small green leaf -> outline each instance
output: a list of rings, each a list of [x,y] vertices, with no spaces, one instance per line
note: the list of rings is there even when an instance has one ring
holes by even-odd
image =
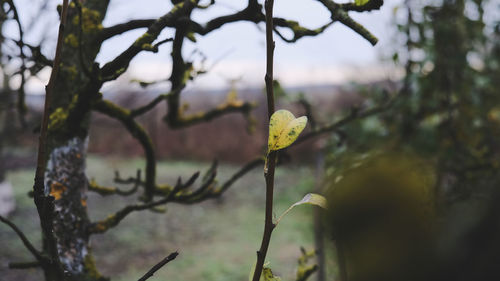
[[[306,251],[305,248],[301,247],[301,251],[302,253],[301,257],[299,257],[298,261],[298,265],[296,273],[296,281],[305,281],[318,269],[318,265],[313,263],[314,264],[308,264],[310,260],[314,260],[316,255],[316,250]]]
[[[358,6],[362,6],[368,3],[370,0],[355,0],[355,5]]]
[[[304,116],[297,118],[288,110],[279,110],[274,112],[270,120],[269,129],[268,152],[279,150],[287,147],[291,145],[297,138],[306,126],[307,122],[307,117]]]
[[[281,278],[277,276],[274,276],[274,275],[270,267],[269,266],[269,262],[267,262],[263,265],[263,269],[259,281],[281,281]],[[249,276],[249,281],[252,281],[254,272],[255,271],[256,263],[254,263],[251,269]]]
[[[325,197],[321,195],[313,193],[308,193],[299,201],[290,206],[276,221],[275,224],[277,225],[284,216],[289,212],[296,206],[305,204],[309,204],[318,206],[324,209],[327,209],[327,201]]]
[[[281,278],[277,276],[274,276],[273,272],[272,272],[271,268],[267,267],[264,267],[263,270],[260,281],[261,280],[266,281],[281,281]]]
[[[318,206],[324,209],[328,208],[327,207],[327,202],[326,198],[321,195],[313,193],[307,193],[302,200],[294,204],[297,204],[295,205],[306,204],[310,204]]]
[[[195,43],[197,42],[195,35],[193,32],[189,32],[186,34],[186,38],[187,38],[191,41]]]

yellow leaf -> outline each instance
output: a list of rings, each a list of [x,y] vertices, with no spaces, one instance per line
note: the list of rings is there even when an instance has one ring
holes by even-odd
[[[287,147],[291,145],[297,138],[306,126],[307,122],[307,117],[304,116],[297,118],[288,110],[279,110],[274,112],[270,120],[269,129],[268,152],[279,150]]]

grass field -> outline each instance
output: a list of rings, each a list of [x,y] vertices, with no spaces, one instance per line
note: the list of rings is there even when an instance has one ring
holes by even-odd
[[[147,211],[133,213],[118,226],[105,234],[93,236],[92,244],[99,270],[106,276],[113,276],[112,280],[123,281],[136,280],[153,265],[169,253],[176,250],[181,253],[177,259],[157,273],[151,280],[188,281],[241,281],[248,280],[249,271],[255,259],[255,253],[259,246],[263,227],[264,191],[264,181],[261,169],[256,169],[241,179],[220,199],[212,200],[195,205],[169,204],[165,214],[158,214]],[[292,211],[280,224],[273,234],[268,257],[274,272],[281,276],[283,280],[295,280],[295,269],[301,245],[308,249],[313,249],[312,207],[300,206]],[[314,187],[314,171],[305,167],[279,167],[276,174],[275,211],[277,216]],[[25,195],[32,186],[33,170],[13,171],[7,176],[15,188],[17,208],[11,219],[23,229],[30,239],[39,245],[40,240],[37,216],[31,199]],[[31,260],[27,252],[12,232],[4,226],[0,226],[0,281],[41,280],[41,272],[37,270],[10,270],[6,268],[7,262]],[[119,170],[123,176],[133,175],[135,170],[144,166],[141,160],[106,159],[90,156],[88,162],[88,175],[102,184],[112,185],[113,170]],[[205,171],[210,163],[176,162],[160,162],[158,168],[158,181],[173,183],[179,175],[185,178],[198,170]],[[103,218],[128,203],[135,202],[135,197],[111,197],[103,198],[95,194],[90,194],[88,205],[90,216],[95,220]],[[237,165],[220,165],[218,172],[218,181],[223,181],[238,169]]]

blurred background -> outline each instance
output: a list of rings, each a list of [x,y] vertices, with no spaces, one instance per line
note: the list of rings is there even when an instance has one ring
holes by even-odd
[[[319,214],[312,208],[298,207],[281,222],[272,239],[269,257],[274,272],[285,280],[294,280],[301,246],[310,249],[321,247],[320,270],[310,280],[340,280],[343,275],[339,252],[332,239],[343,245],[359,244],[376,236],[365,238],[358,233],[392,232],[408,238],[400,243],[411,244],[428,234],[433,253],[405,253],[417,259],[408,259],[409,263],[421,264],[427,280],[496,280],[500,241],[499,191],[500,139],[500,3],[495,0],[386,0],[380,10],[352,15],[380,40],[375,47],[343,25],[336,23],[319,36],[303,38],[293,45],[276,38],[275,85],[278,107],[289,109],[297,116],[306,114],[311,118],[306,132],[344,117],[357,110],[367,110],[390,100],[390,105],[378,114],[355,120],[330,133],[307,141],[283,153],[283,165],[279,165],[276,176],[275,211],[278,215],[309,192],[327,193],[332,203],[345,197],[356,209],[359,204],[375,208],[360,214],[345,206],[326,216],[324,229],[313,219]],[[135,280],[168,252],[180,250],[174,267],[159,271],[152,280],[247,280],[262,233],[264,213],[264,180],[261,169],[257,168],[240,179],[221,198],[192,205],[168,204],[166,214],[147,212],[134,213],[107,234],[93,236],[92,243],[99,271],[115,280]],[[219,161],[218,178],[223,182],[250,159],[263,153],[267,136],[264,86],[265,54],[264,28],[262,24],[236,23],[186,45],[184,53],[195,61],[197,67],[207,69],[207,73],[189,83],[182,96],[186,113],[195,113],[212,108],[233,97],[258,104],[248,119],[236,113],[182,130],[171,130],[163,123],[166,107],[160,105],[138,119],[150,134],[159,160],[157,171],[159,182],[174,182],[180,176],[187,178],[195,172],[207,170],[214,158]],[[51,68],[43,67],[26,81],[14,72],[20,65],[14,42],[19,35],[15,20],[2,20],[2,87],[0,95],[0,213],[18,223],[31,240],[40,243],[39,223],[32,199],[27,196],[32,187],[39,125],[43,108],[44,90]],[[98,113],[93,113],[88,146],[87,176],[104,185],[112,185],[115,170],[124,176],[133,176],[144,164],[142,148],[119,122]],[[129,109],[137,107],[168,91],[171,64],[168,49],[161,47],[158,54],[143,52],[132,61],[129,71],[117,80],[103,85],[103,97]],[[379,205],[393,195],[381,196],[360,192],[353,196],[330,191],[345,186],[375,186],[370,170],[373,165],[391,178],[404,177],[412,181],[429,180],[421,185],[406,184],[404,180],[381,184],[395,187],[381,192],[410,188],[422,189],[426,196],[410,195],[412,204],[393,206],[397,212],[402,208],[424,208],[430,212],[411,211],[409,216],[425,216],[423,229],[433,224],[431,234],[417,227],[411,231],[416,237],[393,229],[409,227],[387,223],[386,209],[377,217]],[[26,44],[42,45],[41,53],[49,56],[54,52],[58,23],[56,8],[60,1],[16,0]],[[369,259],[352,248],[345,258],[353,280],[419,280],[415,271],[377,270],[373,267],[395,269],[393,251],[370,250]],[[107,26],[134,19],[159,17],[172,8],[170,1],[150,0],[136,1],[112,0],[103,24]],[[43,274],[36,269],[12,270],[7,268],[7,262],[29,259],[29,255],[9,228],[2,226],[0,230],[0,280],[39,280]],[[276,1],[275,15],[297,20],[309,28],[325,24],[331,16],[315,1]],[[88,207],[91,218],[100,218],[137,199],[130,197],[105,198],[89,193]],[[117,36],[102,46],[96,61],[104,63],[122,51],[145,31],[140,29]],[[200,22],[245,7],[246,1],[219,0],[214,7],[192,17]],[[390,167],[403,165],[405,171],[423,166],[421,177],[393,171]],[[18,110],[16,94],[23,82],[27,109]],[[365,181],[352,183],[347,175],[364,176]],[[400,151],[401,157],[384,157],[386,151]],[[431,261],[443,266],[440,270],[426,267]],[[374,243],[394,243],[389,241],[372,240],[366,247]],[[365,264],[365,260],[379,260],[374,266]],[[356,221],[356,228],[344,221]],[[369,201],[355,201],[361,196]],[[357,238],[344,242],[346,236]]]

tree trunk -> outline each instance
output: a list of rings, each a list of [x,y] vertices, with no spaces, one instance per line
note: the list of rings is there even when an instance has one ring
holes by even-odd
[[[71,2],[68,12],[68,18],[64,33],[64,42],[61,58],[60,71],[56,81],[52,98],[49,102],[50,114],[47,141],[47,167],[45,173],[45,194],[51,194],[54,198],[53,230],[59,261],[65,276],[65,281],[90,281],[105,280],[96,269],[90,246],[90,237],[88,232],[89,220],[86,204],[88,183],[85,171],[85,164],[91,107],[91,102],[98,94],[101,84],[92,79],[89,72],[101,47],[97,37],[102,28],[102,22],[110,0],[88,0],[81,2],[81,8]],[[51,281],[56,279],[53,268],[44,268],[46,280]],[[49,252],[47,240],[44,239],[44,251]]]
[[[87,179],[85,173],[86,140],[78,137],[75,137],[63,145],[57,147],[52,150],[49,157],[45,178],[46,193],[50,193],[55,198],[54,231],[60,263],[68,280],[102,280],[102,278],[96,269],[91,253],[89,236],[87,229],[89,222],[86,205]]]

